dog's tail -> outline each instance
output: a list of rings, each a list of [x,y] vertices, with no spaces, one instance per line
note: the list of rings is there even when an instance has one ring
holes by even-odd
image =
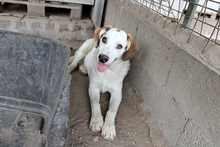
[[[90,39],[86,40],[76,52],[75,55],[70,57],[68,63],[69,64],[68,67],[68,71],[69,73],[73,70],[75,69],[79,62],[81,60],[89,53],[94,46],[94,41],[93,39]]]

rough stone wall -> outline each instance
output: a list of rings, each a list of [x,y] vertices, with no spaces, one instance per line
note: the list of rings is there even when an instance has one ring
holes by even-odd
[[[107,3],[105,18],[105,25],[109,24],[120,28],[132,34],[136,40],[140,48],[139,52],[132,60],[132,64],[129,77],[134,87],[140,94],[146,102],[151,112],[160,125],[161,129],[171,144],[178,147],[185,146],[206,146],[204,147],[220,146],[220,96],[220,79],[218,66],[219,62],[210,59],[217,59],[219,52],[219,46],[209,46],[207,51],[203,54],[200,53],[206,41],[197,36],[193,36],[191,41],[187,43],[189,32],[179,27],[175,36],[172,31],[176,28],[174,23],[168,21],[165,27],[163,27],[165,18],[158,16],[155,17],[155,14],[144,9],[139,6],[133,4],[129,1],[123,0],[109,0]],[[146,13],[149,16],[146,18]]]

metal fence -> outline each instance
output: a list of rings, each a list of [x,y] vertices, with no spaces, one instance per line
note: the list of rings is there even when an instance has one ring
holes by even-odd
[[[203,52],[204,52],[209,42],[212,42],[219,46],[220,46],[220,13],[220,0],[133,0],[133,2],[148,8],[148,9],[157,13],[165,17],[170,19],[175,23],[177,23],[177,26],[174,32],[174,34],[175,34],[178,27],[180,25],[189,29],[191,32],[188,39],[188,43],[193,33],[197,34],[207,39],[208,40],[204,48]],[[164,25],[165,26],[166,24],[166,20]],[[148,15],[147,13],[146,16]]]

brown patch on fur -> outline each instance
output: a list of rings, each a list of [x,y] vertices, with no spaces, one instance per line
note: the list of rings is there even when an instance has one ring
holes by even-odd
[[[112,27],[110,26],[106,26],[106,32],[110,30]]]
[[[122,30],[120,29],[116,29],[117,32],[120,32]]]
[[[100,36],[102,37],[105,33],[111,29],[111,26],[108,26],[104,27],[95,29],[93,37],[94,39],[96,49],[99,45],[99,41],[100,43],[99,39],[100,40],[99,35],[100,32],[104,29],[105,29],[105,32]]]
[[[123,61],[129,60],[135,55],[139,48],[138,46],[130,34],[128,34],[128,42],[130,42],[130,46],[128,50],[124,53],[122,57]]]

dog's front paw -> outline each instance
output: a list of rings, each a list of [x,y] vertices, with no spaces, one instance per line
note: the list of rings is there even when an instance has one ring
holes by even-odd
[[[104,139],[110,140],[114,140],[115,136],[116,138],[116,134],[115,125],[114,124],[110,125],[111,124],[104,124],[103,128],[102,129],[102,133],[101,134]]]
[[[95,116],[97,117],[92,117],[90,123],[90,129],[94,132],[98,132],[102,129],[103,125],[103,117],[101,116]]]

